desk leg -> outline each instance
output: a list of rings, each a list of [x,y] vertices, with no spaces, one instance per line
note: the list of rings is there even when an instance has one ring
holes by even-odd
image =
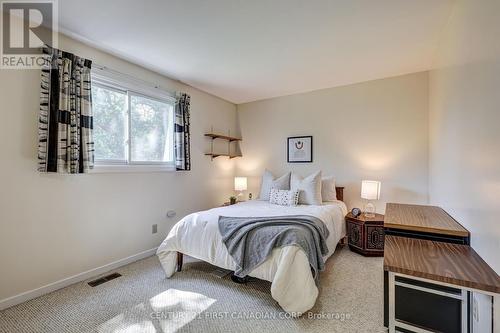
[[[384,270],[383,275],[383,294],[384,314],[384,327],[388,328],[389,326],[388,321],[389,323],[388,308],[389,301],[388,294],[388,271]]]
[[[472,324],[470,328],[469,327],[469,321],[470,317],[469,308],[469,296],[471,293],[467,291],[462,289],[461,291],[462,301],[462,307],[461,305],[462,311],[462,332],[472,332]]]
[[[389,314],[389,323],[388,327],[389,329],[389,333],[395,333],[395,323],[396,325],[395,316],[395,276],[393,272],[388,272],[388,294],[389,308],[388,306]]]

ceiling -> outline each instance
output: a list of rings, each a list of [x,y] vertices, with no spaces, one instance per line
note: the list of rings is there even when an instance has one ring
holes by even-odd
[[[355,83],[430,69],[440,36],[453,6],[453,0],[277,0],[270,1],[226,0],[144,0],[65,0],[59,1],[60,27],[62,32],[89,42],[94,46],[155,71],[237,104],[257,100]]]

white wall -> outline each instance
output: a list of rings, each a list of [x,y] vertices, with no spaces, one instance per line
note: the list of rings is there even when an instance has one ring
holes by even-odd
[[[498,38],[500,31],[500,2],[496,0],[458,0],[442,37],[441,45],[436,58],[436,70],[430,71],[430,129],[429,190],[431,203],[442,206],[471,232],[471,245],[496,272],[500,274],[500,153],[500,45]],[[486,310],[491,304],[479,295],[475,297],[479,302],[479,322],[473,321],[475,331],[489,331],[491,323]],[[500,331],[500,298],[495,298],[495,305],[495,332]]]
[[[238,105],[238,114],[243,140],[241,145],[243,157],[237,161],[237,174],[249,176],[249,190],[257,195],[262,171],[266,168],[279,175],[289,169],[305,175],[321,169],[325,175],[332,174],[336,177],[338,184],[345,186],[346,202],[349,207],[361,207],[360,190],[361,179],[373,179],[382,181],[381,200],[377,202],[377,211],[384,212],[386,202],[427,203],[428,197],[428,72],[414,74],[282,97]],[[312,134],[314,142],[314,163],[288,164],[286,160],[286,137]]]
[[[430,72],[430,199],[433,204],[440,205],[471,231],[473,247],[496,271],[500,272],[500,125],[500,44],[497,39],[500,32],[500,2],[496,0],[485,0],[477,1],[468,0],[457,2],[445,32],[437,58],[437,69]]]
[[[0,300],[97,267],[158,246],[172,225],[180,218],[190,212],[215,206],[223,202],[231,193],[234,162],[221,158],[212,162],[203,154],[209,145],[203,134],[213,126],[217,131],[236,130],[236,108],[233,104],[126,62],[65,37],[60,37],[60,48],[94,60],[98,63],[147,81],[158,83],[167,89],[185,91],[191,94],[192,112],[192,171],[184,173],[96,174],[71,176],[37,173],[37,119],[39,100],[40,72],[36,70],[0,70],[0,260]],[[165,217],[168,209],[177,211],[177,217],[170,220]],[[158,223],[158,234],[152,235],[150,226]]]

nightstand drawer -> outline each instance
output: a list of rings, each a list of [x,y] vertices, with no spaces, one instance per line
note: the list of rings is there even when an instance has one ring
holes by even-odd
[[[366,243],[365,245],[367,250],[383,251],[384,249],[384,230],[383,226],[377,226],[367,225],[365,226],[366,232]]]
[[[363,249],[363,225],[359,224],[355,222],[348,222],[347,225],[348,245],[350,246],[354,246],[358,248]]]

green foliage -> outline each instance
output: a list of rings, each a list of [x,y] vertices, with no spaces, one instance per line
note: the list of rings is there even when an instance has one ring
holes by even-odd
[[[166,148],[168,127],[169,120],[168,105],[164,103],[139,96],[131,96],[131,128],[132,146],[131,153],[132,160],[139,161],[164,161],[169,159],[169,152]]]
[[[99,87],[94,85],[92,88],[92,95],[94,119],[94,132],[95,154],[95,159],[114,160],[125,160],[127,124],[127,95],[119,92]]]
[[[171,160],[173,155],[172,148],[173,114],[172,105],[144,97],[131,94],[130,101],[130,119],[131,123],[130,127],[131,161],[152,161],[159,162]],[[127,94],[122,92],[101,87],[93,84],[92,90],[94,121],[95,158],[103,160],[126,160],[128,145],[127,139],[128,135],[128,117]]]

